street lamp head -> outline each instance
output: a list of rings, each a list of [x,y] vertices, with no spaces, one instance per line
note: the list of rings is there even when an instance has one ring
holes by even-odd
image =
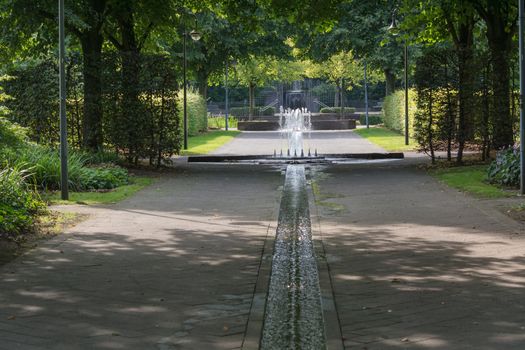
[[[201,34],[201,33],[195,30],[193,30],[189,33],[190,35],[190,36],[194,41],[198,41],[200,40],[202,35]]]
[[[394,35],[394,36],[399,34],[399,28],[396,21],[395,13],[393,13],[392,16],[392,20],[391,24],[387,29],[390,34]]]

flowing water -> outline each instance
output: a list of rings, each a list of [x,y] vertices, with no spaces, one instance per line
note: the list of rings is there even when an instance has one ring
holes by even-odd
[[[305,169],[303,165],[288,165],[281,203],[272,264],[272,268],[265,312],[263,331],[261,342],[261,349],[266,350],[281,349],[325,349],[325,338],[318,272],[312,239]]]

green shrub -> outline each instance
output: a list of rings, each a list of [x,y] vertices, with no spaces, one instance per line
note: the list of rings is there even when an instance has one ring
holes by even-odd
[[[381,124],[383,123],[383,119],[381,115],[369,115],[368,119],[369,125],[376,125]],[[359,119],[360,125],[366,125],[366,115],[362,114]]]
[[[98,164],[109,164],[107,163],[115,164],[119,164],[122,160],[117,153],[113,152],[105,151],[100,151],[98,152],[84,152],[82,153],[85,158],[87,164],[95,165]]]
[[[265,111],[261,110],[265,107],[257,106],[255,106],[253,112],[255,116],[272,116],[276,113],[276,109],[273,107],[269,107],[264,110]],[[244,117],[249,116],[249,107],[234,107],[230,108],[230,114],[233,116],[240,117]]]
[[[56,190],[60,188],[60,156],[58,151],[40,146],[32,145],[15,150],[17,151],[4,152],[4,155],[12,165],[15,163],[21,168],[30,170],[29,180],[42,190]],[[80,152],[70,151],[68,155],[68,172],[69,188],[75,191],[79,191],[97,189],[111,189],[121,185],[127,183],[127,170],[111,164],[100,164],[96,167],[87,167],[89,160],[89,154]],[[123,173],[126,174],[124,180]]]
[[[29,228],[33,224],[34,216],[44,208],[44,204],[36,191],[29,186],[26,180],[30,176],[30,172],[11,167],[7,167],[0,171],[0,236],[6,238],[13,238]]]
[[[320,113],[341,113],[341,107],[323,107],[322,109],[321,107]],[[344,107],[344,113],[346,113],[350,114],[355,113],[355,108],[353,107]]]
[[[124,169],[120,167],[113,165],[104,165],[106,166],[91,168],[87,167],[83,169],[82,182],[82,188],[85,190],[112,189],[124,185],[128,183],[128,172]]]
[[[207,114],[207,109],[206,102],[202,96],[197,92],[193,89],[187,89],[187,105],[188,127],[188,132],[189,136],[194,136],[199,134],[199,133],[207,131],[208,126],[207,123],[208,119]],[[183,112],[183,91],[180,91],[178,98],[178,108],[181,118],[181,122],[182,124]]]
[[[519,186],[520,182],[520,156],[519,148],[511,148],[498,152],[496,158],[490,165],[487,172],[488,181],[491,183],[506,186]]]
[[[28,141],[27,136],[26,129],[16,124],[12,123],[6,119],[0,116],[0,144],[2,148],[7,147],[17,147],[23,145]]]
[[[224,129],[225,127],[225,117],[215,116],[213,117],[209,117],[208,120],[208,127],[211,129]],[[229,128],[237,128],[238,124],[238,121],[236,117],[230,116],[229,116],[228,120],[228,124]]]
[[[405,99],[404,90],[398,90],[385,98],[383,106],[383,122],[386,127],[394,131],[404,134],[405,126]],[[412,137],[414,133],[414,117],[417,109],[416,104],[416,91],[410,88],[409,93],[409,133]]]

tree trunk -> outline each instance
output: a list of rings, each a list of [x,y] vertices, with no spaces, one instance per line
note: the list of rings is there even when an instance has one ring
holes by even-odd
[[[208,81],[208,75],[206,71],[201,70],[197,72],[198,82],[198,90],[199,94],[203,97],[205,101],[207,101]]]
[[[83,147],[88,150],[95,151],[101,150],[103,145],[102,126],[102,119],[103,115],[102,106],[101,60],[103,38],[98,30],[88,30],[80,38],[83,55],[83,74],[84,84],[83,86],[84,100],[83,137]]]
[[[481,2],[477,2],[473,1],[472,4],[484,21],[487,27],[486,34],[490,51],[493,68],[492,71],[492,83],[494,114],[493,123],[493,136],[492,140],[494,149],[500,149],[511,146],[514,142],[513,133],[513,121],[510,112],[510,85],[509,54],[512,49],[512,38],[517,30],[517,19],[511,10],[510,3],[505,1],[489,1],[485,4]]]
[[[435,164],[435,155],[433,141],[433,132],[432,128],[433,124],[433,98],[432,91],[429,91],[429,118],[427,128],[429,147],[431,158],[432,165],[433,164]]]
[[[341,87],[340,91],[341,95],[340,100],[340,105],[341,109],[340,111],[341,119],[343,119],[344,111],[345,102],[344,99],[344,80],[345,79],[341,78]]]
[[[391,69],[386,69],[384,70],[385,78],[385,96],[388,96],[395,92],[395,88],[396,77],[394,74]]]
[[[138,135],[141,128],[141,117],[139,97],[140,73],[140,49],[137,42],[134,27],[133,12],[131,5],[127,5],[125,11],[120,12],[120,16],[118,19],[118,24],[122,40],[120,49],[120,53],[122,61],[122,69],[121,73],[122,81],[122,95],[123,101],[122,116],[122,120],[126,122],[127,142],[129,149],[129,156],[137,156],[134,154],[138,146],[136,142],[143,139]]]
[[[249,120],[252,120],[254,114],[255,100],[255,85],[252,83],[250,83],[249,86]]]
[[[493,67],[492,83],[494,96],[493,97],[494,114],[493,131],[493,145],[495,149],[501,149],[507,147],[512,146],[514,142],[513,133],[513,121],[510,112],[510,97],[509,84],[510,80],[508,56],[509,56],[507,51],[499,51],[496,49],[491,49],[492,53]]]
[[[473,97],[474,77],[472,73],[473,57],[472,47],[473,45],[473,37],[474,19],[470,18],[460,25],[458,31],[458,41],[456,45],[456,49],[458,57],[458,71],[459,78],[458,87],[459,107],[458,130],[458,151],[456,160],[458,164],[462,164],[463,160],[463,153],[466,141],[472,136],[473,104]]]

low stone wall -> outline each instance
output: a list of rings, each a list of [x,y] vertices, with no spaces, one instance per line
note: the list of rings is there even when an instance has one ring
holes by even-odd
[[[356,121],[349,119],[342,119],[340,120],[312,120],[312,130],[347,130],[356,128]],[[238,121],[238,130],[245,131],[275,131],[279,130],[279,123],[276,121]]]
[[[279,130],[279,122],[277,121],[239,121],[238,124],[238,130],[245,131],[274,131]]]
[[[316,121],[312,121],[312,130],[344,130],[355,129],[356,127],[356,121],[354,120],[314,120]]]

